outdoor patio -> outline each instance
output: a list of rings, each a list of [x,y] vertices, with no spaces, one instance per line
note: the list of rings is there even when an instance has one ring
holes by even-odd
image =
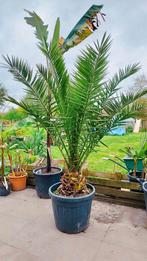
[[[44,261],[52,260],[56,261],[63,260],[73,261],[77,260],[82,261],[131,261],[129,260],[138,261],[146,261],[147,223],[147,218],[145,210],[138,209],[94,201],[93,203],[91,219],[90,225],[86,232],[74,235],[70,235],[59,232],[55,227],[53,217],[51,205],[51,200],[47,200],[38,198],[34,189],[26,189],[26,190],[12,193],[7,197],[0,197],[0,261],[31,261],[35,260]]]

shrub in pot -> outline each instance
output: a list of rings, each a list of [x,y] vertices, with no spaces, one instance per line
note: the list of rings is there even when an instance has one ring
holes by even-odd
[[[13,144],[15,145],[9,146],[7,144],[7,152],[10,165],[10,173],[8,176],[11,186],[11,187],[13,191],[17,191],[24,190],[26,187],[27,172],[26,171],[27,165],[25,165],[23,155],[21,155],[21,150],[16,149],[16,148],[17,144]],[[12,156],[12,152],[13,150],[13,155]],[[15,148],[16,150],[14,151]]]
[[[138,151],[136,148],[128,146],[123,149],[119,150],[122,152],[126,154],[126,156],[123,160],[126,165],[127,169],[132,173],[130,175],[136,176],[140,178],[145,178],[144,174],[144,170],[146,166],[147,148],[147,138],[146,133],[145,133],[140,142],[140,145]]]

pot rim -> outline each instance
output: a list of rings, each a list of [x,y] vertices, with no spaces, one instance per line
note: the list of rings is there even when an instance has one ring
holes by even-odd
[[[145,186],[147,183],[147,181],[145,181],[144,183],[143,181],[142,187],[144,192],[147,192],[147,188],[145,188]]]
[[[10,178],[14,179],[27,177],[27,173],[23,173],[25,174],[22,176],[16,176],[11,173],[8,175],[8,178]]]
[[[127,160],[134,160],[134,158],[127,156],[126,156],[122,159]],[[139,158],[136,159],[138,160],[143,160],[145,158],[141,157]]]
[[[53,167],[55,166],[51,167],[51,169],[57,169],[57,172],[49,173],[45,173],[46,177],[47,175],[51,176],[49,175],[54,175],[62,173],[63,169],[59,167]],[[43,174],[41,173],[36,173],[37,171],[41,169],[45,169],[46,167],[45,165],[44,167],[40,167],[33,169],[33,173],[34,175],[43,176]]]
[[[57,195],[52,192],[53,187],[61,184],[61,182],[59,182],[54,184],[49,188],[49,192],[48,192],[52,199],[53,196],[54,198],[66,200],[71,201],[78,201],[84,199],[88,199],[89,197],[94,195],[95,193],[95,188],[92,184],[88,183],[85,185],[88,185],[92,190],[89,194],[81,196],[76,197],[72,197],[66,196],[66,197],[61,195]]]

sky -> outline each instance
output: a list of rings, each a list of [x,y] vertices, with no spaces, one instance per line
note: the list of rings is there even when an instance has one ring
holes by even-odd
[[[108,77],[111,77],[120,68],[124,68],[126,65],[138,62],[140,63],[142,68],[138,75],[143,74],[147,75],[147,32],[146,28],[147,20],[147,0],[141,0],[140,1],[128,0],[121,1],[115,0],[102,0],[100,1],[84,0],[27,0],[23,1],[17,0],[0,0],[0,23],[1,27],[0,32],[0,63],[3,63],[2,55],[12,55],[20,57],[27,61],[31,66],[35,66],[36,63],[43,63],[45,62],[37,46],[37,41],[33,33],[33,28],[25,23],[24,17],[26,14],[24,10],[35,11],[42,19],[48,25],[49,35],[51,38],[56,18],[60,16],[61,28],[61,36],[66,37],[77,22],[89,8],[93,4],[104,4],[102,11],[106,14],[106,21],[102,23],[100,27],[89,37],[79,45],[68,51],[65,56],[65,60],[70,73],[73,70],[76,57],[80,54],[81,49],[85,48],[86,44],[91,44],[98,39],[100,40],[105,31],[112,36],[112,44],[109,59],[110,60],[108,72]],[[13,80],[13,77],[4,68],[0,68],[0,82],[8,89],[8,94],[18,99],[20,99],[24,94],[23,85]],[[132,77],[132,78],[121,83],[123,89],[127,89],[132,87],[135,76]]]

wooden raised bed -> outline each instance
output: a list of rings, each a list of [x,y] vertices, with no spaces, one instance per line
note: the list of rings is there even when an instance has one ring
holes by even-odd
[[[126,174],[116,173],[98,173],[90,171],[86,169],[84,169],[84,175],[86,175],[89,182],[94,185],[96,190],[96,194],[95,199],[112,203],[124,205],[139,208],[145,208],[144,195],[143,191],[142,193],[141,191],[141,187],[139,183],[133,182],[129,182]],[[35,185],[35,181],[34,176],[31,171],[37,166],[29,166],[28,171],[27,169],[28,174],[27,185],[34,187]],[[60,166],[62,162],[60,160],[56,160],[53,165]]]
[[[96,194],[95,198],[98,200],[124,205],[139,208],[145,208],[144,195],[145,194],[141,191],[141,187],[139,183],[133,182],[129,182],[127,179],[127,175],[124,176],[124,179],[119,179],[113,178],[116,174],[111,174],[95,173],[95,176],[88,176],[88,182],[89,182],[94,185],[96,190]],[[111,178],[108,177],[112,175]]]

